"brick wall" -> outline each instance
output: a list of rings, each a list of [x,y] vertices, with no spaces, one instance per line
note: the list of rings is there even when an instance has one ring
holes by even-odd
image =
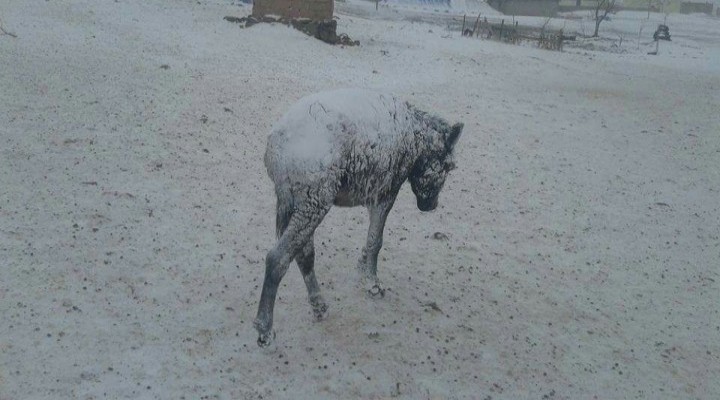
[[[301,18],[305,18],[317,21],[332,19],[334,6],[334,0],[254,0],[252,16],[261,17],[267,15],[277,15],[286,18],[294,19]]]
[[[488,3],[491,7],[501,12],[506,15],[535,16],[553,16],[557,13],[559,6],[559,0],[489,0]]]

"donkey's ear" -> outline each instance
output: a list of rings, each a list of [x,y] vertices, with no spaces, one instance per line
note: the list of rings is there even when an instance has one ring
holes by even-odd
[[[452,150],[457,142],[463,130],[464,124],[462,123],[457,123],[452,126],[448,135],[446,139],[445,145],[448,151]]]

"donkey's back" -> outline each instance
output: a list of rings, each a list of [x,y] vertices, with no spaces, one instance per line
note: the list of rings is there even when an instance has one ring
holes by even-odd
[[[390,154],[394,154],[405,143],[413,121],[412,114],[408,104],[389,94],[362,89],[342,89],[314,94],[303,98],[290,108],[273,128],[269,138],[264,161],[269,174],[275,183],[323,179],[347,167],[349,163],[361,162],[369,165],[380,162]]]

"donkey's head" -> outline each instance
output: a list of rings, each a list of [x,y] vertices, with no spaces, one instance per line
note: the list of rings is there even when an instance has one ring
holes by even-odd
[[[460,123],[451,126],[443,120],[438,118],[433,118],[428,121],[429,125],[432,144],[426,154],[421,155],[414,165],[409,178],[410,183],[417,200],[417,206],[422,211],[431,211],[437,207],[439,194],[445,182],[448,173],[455,168],[453,149],[463,129],[464,124]]]

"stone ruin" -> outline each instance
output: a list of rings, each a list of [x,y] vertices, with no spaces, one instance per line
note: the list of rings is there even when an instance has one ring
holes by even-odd
[[[287,24],[311,36],[330,44],[351,45],[359,45],[359,41],[354,41],[344,34],[337,35],[337,21],[333,19],[334,5],[334,0],[254,0],[251,16],[240,18],[228,16],[224,18],[228,21],[238,23],[245,28],[261,22],[272,23],[278,22]]]

